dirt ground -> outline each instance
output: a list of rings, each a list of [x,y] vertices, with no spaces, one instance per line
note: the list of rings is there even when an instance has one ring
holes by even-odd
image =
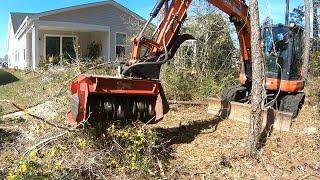
[[[253,159],[246,156],[245,149],[248,125],[244,123],[228,120],[221,121],[207,115],[205,106],[188,107],[184,106],[175,106],[164,120],[158,124],[152,126],[166,138],[167,145],[172,148],[172,155],[166,175],[169,179],[185,177],[187,179],[209,178],[254,179],[320,179],[320,124],[319,107],[306,105],[298,117],[293,124],[291,132],[285,132],[273,131],[266,140],[266,144],[261,149],[258,158]]]

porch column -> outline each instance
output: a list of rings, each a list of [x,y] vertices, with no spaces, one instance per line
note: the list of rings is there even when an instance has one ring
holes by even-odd
[[[33,35],[29,35],[32,33],[27,32],[26,35],[25,44],[26,42],[25,51],[25,59],[27,68],[31,67],[32,64],[29,62],[31,62],[30,58],[31,58],[30,52],[31,46],[30,44],[31,38],[29,37]]]
[[[37,66],[38,66],[40,57],[39,56],[39,30],[37,25],[35,23],[32,29],[32,69],[35,70],[36,70]]]

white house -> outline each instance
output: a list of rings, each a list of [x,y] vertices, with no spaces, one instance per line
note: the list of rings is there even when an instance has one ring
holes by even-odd
[[[102,46],[102,56],[106,61],[115,59],[121,56],[128,56],[130,50],[127,41],[135,32],[137,23],[141,23],[144,19],[125,7],[112,0],[87,4],[60,9],[39,13],[11,13],[9,18],[7,46],[8,62],[9,68],[17,68],[22,69],[29,68],[36,69],[39,63],[40,59],[48,60],[53,57],[65,57],[69,58],[75,55],[74,48],[75,43],[79,50],[79,54],[84,57],[88,54],[88,45],[92,42],[99,42]]]

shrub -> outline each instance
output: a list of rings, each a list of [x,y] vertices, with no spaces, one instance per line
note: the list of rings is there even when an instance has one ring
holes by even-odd
[[[218,97],[223,90],[228,87],[238,84],[238,78],[236,72],[222,73],[216,76],[211,76],[207,77],[201,73],[195,73],[191,71],[183,70],[185,71],[177,71],[173,66],[169,65],[164,67],[161,73],[161,79],[168,99],[181,100],[185,101],[192,100],[204,100],[209,97]]]
[[[310,67],[310,71],[313,76],[320,76],[320,52],[314,52],[311,54]]]
[[[47,69],[48,68],[47,65],[46,59],[42,56],[41,55],[39,62],[38,67],[42,69]]]
[[[102,48],[102,44],[94,41],[90,43],[89,42],[88,48],[89,54],[88,52],[88,57],[91,59],[95,59],[99,57],[100,55],[101,57]]]

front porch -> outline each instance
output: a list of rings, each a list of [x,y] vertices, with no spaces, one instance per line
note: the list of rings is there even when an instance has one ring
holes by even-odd
[[[35,70],[39,64],[40,60],[48,62],[55,58],[66,58],[71,59],[75,58],[75,50],[74,46],[78,48],[78,53],[80,57],[88,57],[89,52],[88,47],[90,43],[95,42],[101,45],[102,49],[100,56],[106,61],[110,59],[110,28],[107,26],[101,26],[77,23],[60,22],[44,21],[37,21],[32,28],[26,35],[26,61],[27,66]]]

